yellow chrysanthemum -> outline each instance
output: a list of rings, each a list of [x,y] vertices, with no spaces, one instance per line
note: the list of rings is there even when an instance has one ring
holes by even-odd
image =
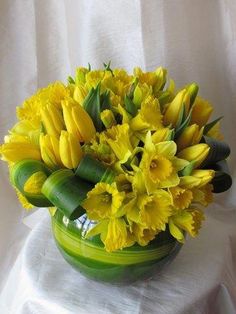
[[[121,213],[120,209],[125,196],[125,192],[119,192],[117,188],[115,182],[111,185],[101,182],[96,184],[96,185],[89,193],[88,191],[87,197],[83,203],[83,206],[86,210],[89,218],[97,220],[114,217],[120,217]]]

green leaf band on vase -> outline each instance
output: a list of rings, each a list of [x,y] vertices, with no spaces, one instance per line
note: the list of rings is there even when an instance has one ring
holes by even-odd
[[[148,245],[143,247],[136,244],[131,247],[116,251],[111,253],[106,251],[103,244],[98,236],[85,239],[86,234],[96,223],[90,220],[84,215],[74,221],[70,220],[63,215],[61,211],[57,211],[52,218],[52,228],[54,237],[57,245],[64,258],[75,268],[88,277],[96,280],[114,283],[124,283],[133,282],[139,279],[148,279],[176,256],[182,245],[171,236],[168,230],[159,234],[155,240],[151,241]]]

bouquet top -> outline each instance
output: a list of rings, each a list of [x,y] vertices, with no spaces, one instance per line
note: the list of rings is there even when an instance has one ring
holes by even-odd
[[[93,71],[89,68],[77,68],[75,78],[69,77],[67,86],[60,82],[56,82],[38,91],[17,108],[18,121],[5,138],[0,150],[3,159],[9,163],[11,181],[24,207],[29,208],[34,206],[59,208],[69,219],[74,219],[86,212],[89,218],[98,222],[96,226],[90,230],[87,236],[100,235],[107,251],[114,251],[134,244],[147,245],[159,233],[167,228],[178,241],[183,242],[185,231],[193,237],[197,234],[204,218],[203,208],[213,201],[213,192],[223,192],[231,186],[231,178],[227,171],[226,159],[230,152],[228,145],[223,142],[219,129],[220,118],[209,122],[213,109],[210,103],[198,96],[198,87],[194,82],[176,91],[173,79],[167,80],[167,70],[161,67],[152,72],[144,72],[139,68],[135,68],[132,76],[122,69],[111,69],[109,64],[102,70]]]

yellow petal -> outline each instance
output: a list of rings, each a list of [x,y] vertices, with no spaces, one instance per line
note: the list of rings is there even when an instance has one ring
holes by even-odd
[[[201,163],[205,160],[209,152],[210,148],[207,144],[203,143],[201,144],[197,144],[190,147],[188,147],[179,152],[177,156],[183,159],[190,161],[195,161],[195,168],[199,167]]]

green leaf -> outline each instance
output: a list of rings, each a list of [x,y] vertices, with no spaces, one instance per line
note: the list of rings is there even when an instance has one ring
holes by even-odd
[[[192,172],[195,166],[195,162],[194,160],[190,162],[189,163],[185,168],[178,172],[179,176],[187,176],[191,175]]]
[[[226,159],[230,154],[230,148],[228,144],[222,141],[217,140],[208,136],[204,135],[203,138],[202,142],[207,143],[210,148],[209,154],[208,155],[206,159],[203,163],[202,166],[206,167],[207,166],[210,164],[213,164],[219,161]]]
[[[213,188],[213,192],[216,193],[220,193],[226,191],[231,187],[232,183],[232,178],[231,178],[227,162],[226,160],[223,160],[211,166],[216,171],[215,176],[212,181]]]
[[[70,76],[68,76],[67,80],[69,84],[75,84],[75,83],[74,79]]]
[[[128,95],[125,95],[124,100],[125,107],[126,111],[132,115],[133,116],[135,116],[137,113],[138,109],[134,103],[133,102]]]
[[[82,203],[87,196],[87,193],[95,186],[83,180],[74,175],[73,171],[66,169],[60,169],[49,176],[43,185],[42,189],[42,193],[47,197],[49,201],[61,211],[62,211],[65,216],[72,220],[73,220],[81,216],[85,211],[81,206]]]
[[[97,160],[90,155],[86,154],[82,159],[78,167],[75,172],[75,175],[80,177],[82,179],[95,184],[99,182],[104,182],[109,183],[109,184],[113,182],[116,175],[114,171],[111,168],[107,167],[101,162]]]
[[[88,113],[93,121],[94,124],[97,131],[102,131],[103,126],[102,122],[100,118],[100,114],[102,110],[101,108],[100,89],[100,84],[98,84],[96,88],[92,88],[84,100],[83,105],[84,108]]]
[[[192,111],[191,109],[188,115],[184,121],[183,121],[179,127],[178,126],[175,132],[175,139],[177,139],[188,125],[189,125],[191,119]],[[184,105],[183,107],[185,107]]]
[[[107,90],[102,94],[100,95],[101,111],[101,112],[106,109],[111,109],[110,95],[110,91],[108,90]]]
[[[24,191],[24,187],[27,180],[35,173],[40,171],[41,172],[45,173],[46,176],[49,176],[51,174],[51,170],[43,163],[37,160],[25,159],[14,164],[10,171],[10,180],[13,185],[19,190],[32,205],[39,207],[45,207],[52,206],[51,202],[42,194],[34,194],[27,192]]]
[[[223,117],[223,116],[220,117],[211,122],[206,125],[205,125],[203,133],[205,136],[212,128],[213,127],[214,127],[216,123],[220,121]]]

